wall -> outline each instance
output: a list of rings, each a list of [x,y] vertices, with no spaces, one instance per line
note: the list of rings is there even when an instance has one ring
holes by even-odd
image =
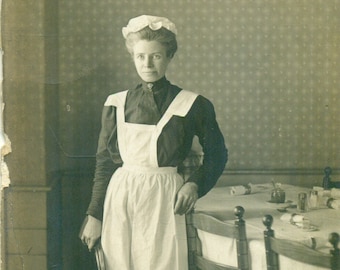
[[[229,170],[304,169],[322,169],[327,165],[338,168],[340,163],[339,148],[340,137],[337,132],[339,125],[339,75],[340,71],[339,52],[339,1],[230,1],[161,1],[126,2],[102,1],[98,2],[60,1],[59,22],[60,36],[59,43],[61,140],[68,152],[77,155],[94,154],[101,107],[108,94],[134,86],[137,80],[133,66],[125,50],[121,29],[131,17],[142,14],[156,14],[169,17],[178,27],[179,50],[167,75],[170,80],[184,88],[198,92],[212,100],[215,105],[218,120],[230,151]]]
[[[138,81],[132,62],[125,48],[121,30],[130,18],[143,14],[166,16],[175,22],[178,29],[179,50],[170,66],[167,76],[172,82],[184,88],[195,91],[211,99],[215,106],[217,118],[229,149],[229,160],[225,173],[219,181],[218,185],[275,181],[300,184],[306,186],[321,185],[325,166],[333,167],[333,179],[340,179],[339,172],[340,157],[339,153],[340,139],[337,131],[340,125],[339,80],[340,76],[339,35],[339,15],[340,1],[303,0],[295,1],[250,0],[140,1],[69,1],[59,1],[59,106],[60,120],[59,139],[63,149],[61,163],[64,173],[63,183],[67,194],[75,192],[75,185],[86,189],[92,184],[86,179],[91,179],[102,105],[109,94],[135,86]],[[75,219],[73,227],[68,223],[64,239],[64,254],[69,254],[69,249],[77,250],[76,255],[78,262],[82,248],[75,236],[82,219],[79,209],[84,207],[88,198],[80,197],[77,201],[85,204],[73,203],[68,210]],[[63,264],[74,267],[74,262],[69,256]],[[85,172],[86,176],[74,177]]]
[[[54,240],[60,238],[60,218],[59,181],[60,177],[59,158],[59,151],[49,129],[58,129],[58,109],[57,72],[57,6],[55,1],[3,1],[1,21],[2,25],[2,35],[4,54],[4,77],[5,131],[8,135],[12,144],[12,152],[6,159],[10,172],[11,186],[5,190],[4,195],[4,248],[5,255],[2,259],[1,269],[7,270],[24,269],[44,270],[60,263],[61,251],[59,242]]]
[[[92,264],[86,259],[87,253],[76,237],[89,197],[102,104],[108,94],[134,86],[138,81],[133,65],[125,49],[121,29],[131,17],[143,14],[155,14],[168,17],[177,24],[179,49],[166,76],[174,83],[208,97],[214,103],[218,120],[230,152],[229,161],[221,184],[233,184],[242,181],[258,182],[271,180],[297,182],[312,185],[320,183],[325,165],[334,168],[334,180],[339,176],[339,151],[340,139],[338,132],[340,124],[339,87],[340,69],[339,0],[230,0],[160,1],[156,0],[134,1],[92,0],[27,1],[13,0],[4,2],[2,22],[5,55],[4,60],[5,130],[12,142],[12,153],[6,157],[11,174],[12,184],[5,197],[5,209],[7,222],[6,266],[11,270],[24,264],[27,269],[60,268],[63,262],[63,269],[84,269]],[[59,223],[64,226],[62,242],[57,241]]]

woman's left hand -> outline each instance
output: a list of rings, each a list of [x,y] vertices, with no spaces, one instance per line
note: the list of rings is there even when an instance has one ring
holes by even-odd
[[[177,214],[181,215],[190,213],[194,208],[196,202],[198,198],[198,187],[196,183],[192,182],[186,182],[180,189],[177,194],[175,203],[174,212],[176,214]]]

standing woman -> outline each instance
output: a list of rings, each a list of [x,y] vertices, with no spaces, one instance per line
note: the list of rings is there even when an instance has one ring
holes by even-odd
[[[222,135],[216,121],[213,105],[204,97],[171,84],[165,77],[166,71],[177,49],[176,27],[168,18],[143,15],[130,20],[127,26],[122,29],[128,51],[131,55],[141,82],[137,87],[111,95],[106,99],[102,116],[102,128],[100,133],[96,158],[96,168],[91,200],[87,213],[87,217],[84,228],[81,233],[81,239],[91,250],[100,238],[107,270],[184,270],[188,268],[185,214],[192,210],[198,198],[204,195],[212,188],[223,171],[227,160],[227,152]],[[186,183],[178,173],[177,168],[189,154],[195,134],[198,138],[204,153],[203,164],[189,178]]]

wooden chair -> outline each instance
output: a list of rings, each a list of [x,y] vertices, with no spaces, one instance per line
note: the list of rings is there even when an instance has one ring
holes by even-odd
[[[266,227],[266,230],[264,232],[264,238],[266,254],[267,270],[279,270],[279,255],[282,255],[286,257],[306,264],[327,268],[333,270],[340,270],[340,260],[338,244],[339,242],[339,233],[331,233],[329,236],[329,241],[333,247],[329,254],[321,252],[304,245],[300,242],[284,239],[279,239],[274,237],[274,231],[271,227],[273,222],[273,217],[270,215],[265,215],[263,218],[263,223]]]
[[[193,213],[187,216],[190,222],[187,222],[188,226],[192,228],[190,239],[190,229],[189,227],[188,241],[192,240],[189,244],[189,258],[192,262],[191,267],[189,262],[189,269],[214,270],[248,270],[249,266],[248,245],[246,235],[245,221],[243,220],[244,208],[238,205],[234,210],[236,218],[234,224],[228,224],[204,213]],[[201,243],[198,236],[197,230],[205,231],[206,232],[217,235],[236,239],[237,257],[238,267],[229,266],[210,261],[202,256]]]

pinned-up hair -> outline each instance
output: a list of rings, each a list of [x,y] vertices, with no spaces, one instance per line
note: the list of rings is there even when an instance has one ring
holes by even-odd
[[[175,54],[177,50],[177,42],[175,33],[174,33],[163,27],[157,30],[153,30],[148,26],[147,26],[142,29],[136,32],[131,32],[127,35],[125,40],[125,44],[129,53],[132,55],[133,53],[133,47],[135,43],[141,40],[152,41],[157,41],[165,47],[167,56],[168,57],[172,58]]]

